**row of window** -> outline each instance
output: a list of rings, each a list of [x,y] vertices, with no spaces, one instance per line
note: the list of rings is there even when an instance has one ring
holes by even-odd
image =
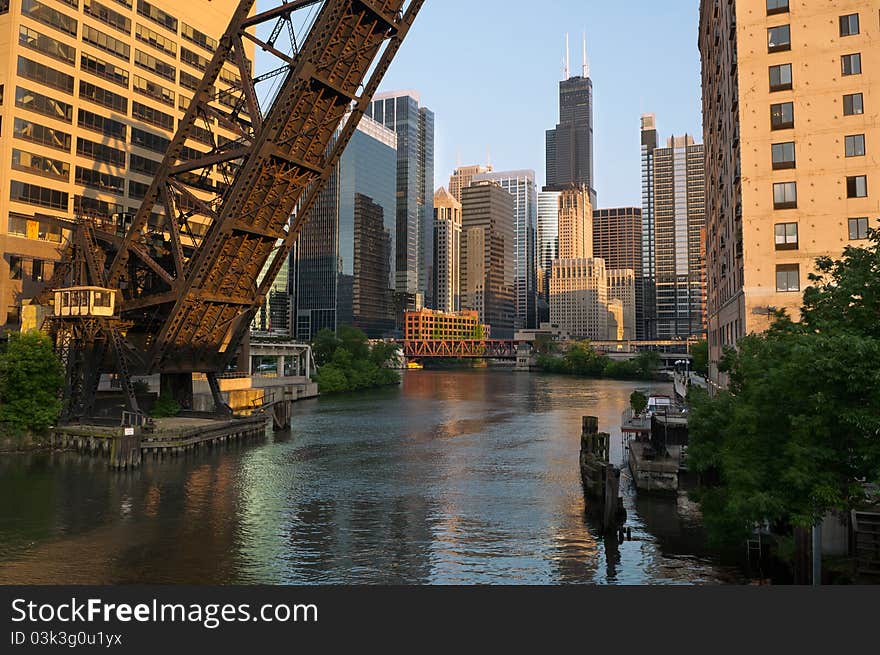
[[[789,24],[768,28],[768,48],[770,52],[790,49],[791,43]],[[839,17],[839,33],[842,38],[860,34],[860,22],[858,13],[843,15]],[[789,9],[788,0],[767,0],[767,15],[788,13]]]
[[[769,67],[769,88],[771,92],[776,92],[793,89],[793,81],[792,64],[786,63],[784,64],[773,65]],[[844,76],[858,75],[862,73],[861,54],[859,53],[841,55],[841,74]]]
[[[785,142],[772,144],[771,149],[772,166],[774,170],[789,169],[796,168],[795,142]],[[849,135],[844,137],[844,153],[847,158],[866,156],[865,134],[858,134],[856,135]]]
[[[796,250],[799,248],[798,227],[798,223],[794,222],[780,223],[775,225],[775,250]],[[868,238],[869,218],[867,217],[848,218],[848,236],[849,240],[864,240]]]
[[[773,197],[774,209],[794,209],[798,207],[797,182],[781,182],[773,184]],[[868,193],[867,188],[867,175],[846,176],[846,197],[850,199],[863,198],[867,197]]]
[[[29,280],[36,282],[42,282],[50,276],[48,272],[50,263],[40,259],[30,260],[30,270]],[[9,255],[10,280],[24,280],[24,261],[22,257],[15,255]],[[18,315],[18,309],[16,306],[14,314]]]
[[[771,105],[770,111],[771,125],[771,130],[778,130],[791,129],[795,127],[794,102],[785,102]],[[843,102],[844,116],[851,116],[864,114],[864,101],[862,93],[843,95]]]

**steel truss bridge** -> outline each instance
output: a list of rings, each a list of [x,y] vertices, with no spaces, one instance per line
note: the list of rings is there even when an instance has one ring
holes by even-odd
[[[192,401],[192,373],[206,372],[218,410],[224,410],[216,377],[228,367],[324,186],[422,6],[425,0],[276,0],[271,8],[256,12],[254,0],[240,0],[136,214],[127,225],[99,223],[84,215],[67,227],[73,233],[40,304],[53,305],[53,290],[87,286],[115,290],[117,312],[110,318],[56,317],[47,325],[66,370],[64,420],[86,417],[92,412],[100,373],[120,373],[130,412],[140,413],[130,376],[162,373],[162,387],[186,409]],[[273,60],[276,67],[256,77],[248,53],[257,49]],[[237,82],[220,75],[227,61],[237,70]],[[218,126],[235,135],[230,138],[217,134]]]
[[[516,359],[519,342],[511,340],[426,340],[416,341],[408,340],[403,342],[403,353],[406,358],[414,359],[437,358],[468,359]]]

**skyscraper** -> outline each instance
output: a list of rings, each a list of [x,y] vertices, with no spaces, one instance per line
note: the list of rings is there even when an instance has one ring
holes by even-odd
[[[486,173],[474,176],[473,182],[489,180],[497,183],[514,197],[515,209],[515,236],[514,257],[515,279],[516,329],[537,327],[537,193],[534,170],[511,171]]]
[[[593,88],[586,51],[586,43],[584,39],[583,65],[582,76],[570,76],[568,43],[566,39],[566,62],[564,78],[560,83],[559,98],[559,122],[555,128],[546,132],[546,190],[560,190],[573,186],[586,186],[590,191],[591,203],[596,204],[596,192],[594,188],[593,109]]]
[[[437,309],[443,312],[455,312],[461,310],[461,245],[462,223],[462,205],[442,186],[434,195],[434,226],[435,268],[437,296]]]
[[[343,325],[352,325],[361,329],[371,338],[394,336],[396,321],[394,299],[395,279],[395,240],[398,157],[396,149],[397,137],[393,131],[365,117],[361,121],[328,183],[315,204],[301,232],[293,255],[295,274],[294,313],[297,340],[309,342],[322,327],[334,330]]]
[[[630,207],[593,210],[593,232],[594,256],[603,259],[608,270],[609,284],[608,299],[619,298],[623,304],[624,323],[622,327],[623,338],[629,340],[637,338],[638,332],[637,327],[644,314],[642,278],[642,217],[640,208]]]
[[[556,191],[543,191],[538,193],[538,256],[539,322],[549,322],[549,306],[550,280],[553,261],[559,257],[558,221],[559,217],[559,199],[562,192]]]
[[[483,165],[475,165],[471,166],[457,167],[450,177],[449,186],[449,192],[457,201],[461,202],[462,194],[462,189],[467,188],[471,183],[475,176],[487,173],[491,173],[493,169],[491,165],[481,166]]]
[[[705,260],[701,250],[702,233],[705,228],[705,166],[703,145],[695,143],[692,136],[670,137],[666,148],[657,148],[654,152],[654,191],[657,335],[659,339],[686,338],[705,334],[704,277]]]
[[[707,247],[710,380],[724,387],[727,381],[717,367],[724,347],[733,345],[746,334],[767,330],[777,309],[785,309],[795,320],[817,256],[839,257],[846,245],[863,245],[868,226],[877,227],[880,169],[876,153],[880,137],[875,90],[880,82],[880,57],[877,0],[842,0],[826,3],[744,0],[719,3],[702,1],[699,40],[702,62],[704,138],[707,152]]]
[[[491,325],[491,335],[496,338],[512,338],[515,320],[514,281],[515,206],[513,196],[491,180],[474,183],[462,191],[462,253],[461,257],[462,277],[462,308],[478,311],[480,323]]]
[[[641,117],[641,162],[642,184],[642,255],[641,282],[638,303],[642,310],[637,317],[637,338],[645,340],[657,339],[655,238],[654,189],[654,152],[658,145],[658,137],[655,114],[646,114]]]
[[[37,215],[71,219],[77,216],[124,228],[126,214],[135,214],[175,131],[176,122],[183,115],[237,3],[231,0],[191,3],[156,0],[132,2],[23,0],[0,2],[0,39],[4,44],[0,85],[6,91],[0,110],[2,121],[0,177],[3,181],[0,196],[0,328],[18,329],[21,304],[36,295],[51,277],[64,236],[59,225]],[[214,134],[194,134],[185,147],[203,151],[212,138],[234,140],[239,136],[217,123]],[[218,80],[218,92],[233,88],[240,73],[234,63],[225,63]],[[202,189],[227,183],[219,170],[198,181],[190,190],[196,198],[206,197]],[[206,224],[196,218],[188,222],[197,238],[205,233]],[[157,207],[151,225],[160,224],[165,209]]]
[[[400,305],[412,309],[422,305],[433,308],[435,304],[433,260],[434,255],[433,236],[434,154],[434,113],[422,106],[419,94],[414,91],[397,91],[376,94],[366,113],[372,119],[395,131],[398,139],[397,216],[396,272],[397,277],[396,290],[401,297]]]

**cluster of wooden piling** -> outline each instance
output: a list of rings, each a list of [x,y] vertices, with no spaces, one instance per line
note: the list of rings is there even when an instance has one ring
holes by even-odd
[[[268,432],[271,419],[263,415],[244,418],[211,421],[204,424],[183,428],[163,430],[149,433],[140,428],[111,427],[82,425],[57,427],[52,433],[52,447],[73,450],[85,454],[108,459],[110,467],[116,469],[133,469],[140,466],[144,458],[163,459],[167,457],[178,457],[197,450],[219,448],[232,443],[264,438]]]

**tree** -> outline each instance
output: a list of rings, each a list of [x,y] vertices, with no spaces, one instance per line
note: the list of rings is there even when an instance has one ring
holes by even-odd
[[[324,327],[315,336],[312,343],[313,356],[318,367],[322,366],[329,362],[336,350],[341,344],[334,331]]]
[[[705,340],[701,340],[693,345],[691,348],[692,362],[692,370],[699,375],[704,377],[708,377],[708,342]]]
[[[870,248],[847,248],[841,260],[819,260],[813,286],[806,291],[800,324],[780,312],[767,333],[747,336],[739,342],[737,351],[728,350],[720,367],[730,374],[730,388],[712,397],[692,388],[689,459],[693,467],[717,483],[701,491],[699,498],[710,534],[716,542],[743,538],[758,523],[768,522],[783,533],[794,526],[810,527],[832,510],[848,511],[864,497],[864,482],[880,481],[880,332],[876,323],[880,301],[880,241],[874,232]]]
[[[39,331],[33,330],[23,334],[10,332],[7,349],[0,357],[0,420],[19,432],[44,430],[55,423],[61,411],[60,393],[64,378],[61,364],[54,352],[50,337]]]
[[[655,351],[643,351],[638,354],[634,360],[640,376],[644,379],[651,379],[655,377],[661,365],[661,356]]]
[[[312,346],[320,366],[314,377],[321,393],[338,393],[397,384],[400,380],[399,373],[388,366],[396,359],[397,347],[394,343],[378,342],[371,346],[365,332],[350,326],[341,326],[337,335],[328,330],[323,330],[317,334]],[[320,349],[320,359],[317,353]]]
[[[647,409],[648,403],[648,399],[644,393],[638,390],[632,392],[630,399],[630,404],[635,415],[641,415]]]

